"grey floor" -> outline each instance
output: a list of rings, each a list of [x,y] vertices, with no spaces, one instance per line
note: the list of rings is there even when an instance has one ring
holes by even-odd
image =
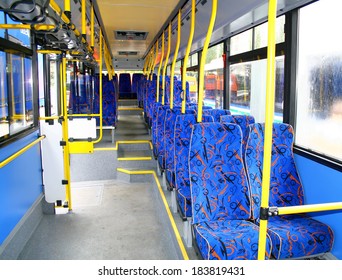
[[[173,232],[168,229],[168,222],[161,214],[161,200],[156,193],[154,184],[144,181],[132,183],[119,179],[115,169],[124,163],[116,161],[115,151],[97,151],[92,154],[86,155],[71,155],[72,203],[74,209],[70,212],[58,210],[59,214],[53,215],[45,215],[35,232],[21,253],[18,259],[53,260],[138,260],[157,260],[178,259],[175,245],[171,242]],[[149,133],[144,123],[140,112],[129,113],[123,110],[124,114],[119,115],[119,121],[114,133],[115,140],[150,139]],[[102,141],[96,147],[113,147],[111,130],[106,130]],[[181,233],[182,231],[182,223],[177,212],[174,217]],[[139,164],[146,165],[148,170],[156,166],[154,160]],[[196,259],[195,251],[191,248],[187,250],[191,259]],[[168,191],[164,191],[168,201],[170,200]]]

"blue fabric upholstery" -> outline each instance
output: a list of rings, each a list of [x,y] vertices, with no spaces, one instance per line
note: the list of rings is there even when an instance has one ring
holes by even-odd
[[[166,179],[169,185],[170,189],[174,189],[174,127],[177,114],[178,116],[181,112],[181,107],[174,107],[173,110],[169,109],[166,111],[164,133],[165,161],[165,165]]]
[[[175,148],[175,185],[177,193],[177,199],[178,207],[180,211],[182,217],[192,217],[191,205],[190,184],[190,178],[189,174],[188,161],[190,145],[190,141],[191,137],[192,127],[196,122],[196,116],[193,114],[183,114],[176,117],[175,126],[175,138],[174,142]]]
[[[277,259],[292,258],[296,258],[329,252],[333,243],[333,233],[330,227],[305,215],[295,215],[293,216],[270,217],[268,224],[268,232],[272,239],[273,245],[272,255]],[[293,128],[287,124],[273,124],[272,155],[271,174],[269,204],[271,206],[283,207],[300,205],[304,205],[304,197],[302,185],[295,165],[293,153]],[[264,125],[259,123],[250,125],[249,137],[247,142],[245,163],[252,195],[252,217],[258,224],[261,196],[264,132]]]
[[[153,108],[152,125],[152,135],[153,153],[156,158],[157,156],[157,148],[156,144],[157,138],[157,120],[158,108],[163,105],[159,102],[157,102],[153,104]]]
[[[258,233],[259,227],[250,221],[242,220],[231,220],[222,218],[217,220],[194,225],[194,235],[197,242],[197,246],[203,259],[210,260],[253,260],[257,259],[258,249]],[[270,250],[269,248],[270,243],[268,238],[268,254]]]
[[[161,169],[164,170],[165,168],[165,152],[164,141],[165,123],[166,111],[171,107],[168,105],[163,105],[165,106],[160,106],[158,107],[157,118],[157,128],[156,149],[156,153],[158,162]]]
[[[214,122],[220,122],[220,117],[224,115],[231,115],[231,112],[229,110],[221,109],[212,109],[210,110],[211,109],[205,111],[210,115],[213,116],[214,120]]]
[[[244,156],[247,142],[249,134],[249,128],[248,126],[255,123],[255,120],[253,116],[241,115],[222,115],[220,118],[221,122],[224,123],[234,123],[240,126],[242,133],[243,137],[242,142],[242,154],[244,158]]]
[[[192,113],[190,114],[183,114],[176,117],[175,126],[174,138],[175,156],[174,160],[175,176],[175,185],[177,193],[177,201],[181,216],[184,218],[190,217],[192,216],[191,201],[190,186],[189,163],[189,158],[190,144],[192,129],[193,125],[197,122],[196,114]],[[212,116],[203,115],[202,120],[204,122],[213,122]]]
[[[120,73],[119,78],[119,84],[120,98],[124,99],[127,98],[131,98],[131,77],[129,73]]]
[[[117,121],[117,116],[118,96],[115,85],[116,81],[115,82],[114,77],[111,81],[107,75],[102,75],[102,106],[103,112],[102,116],[103,126],[115,126]],[[99,114],[99,75],[95,76],[94,90],[94,94],[93,111],[95,114]],[[99,117],[96,118],[97,125],[99,125]]]
[[[191,141],[189,165],[191,178],[190,182],[195,240],[203,258],[208,259],[228,259],[232,260],[247,259],[257,259],[258,239],[258,226],[246,220],[251,219],[250,193],[241,153],[241,146],[242,136],[240,126],[233,124],[211,123],[194,124]],[[268,236],[266,242],[266,257],[270,257],[271,243]]]

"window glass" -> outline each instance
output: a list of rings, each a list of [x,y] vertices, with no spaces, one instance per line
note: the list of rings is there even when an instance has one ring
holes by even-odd
[[[4,13],[0,11],[0,24],[4,24],[5,23],[4,18]],[[5,36],[5,29],[1,29],[0,27],[0,37],[4,38]]]
[[[186,77],[186,81],[188,82],[189,86],[190,102],[192,103],[196,103],[197,105],[198,91],[198,69],[193,69],[195,70],[187,70]]]
[[[266,59],[234,64],[230,66],[230,109],[233,114],[244,114],[251,115],[255,118],[256,122],[265,122],[266,83],[265,74],[266,73],[267,61]],[[284,85],[284,56],[276,57],[276,73],[275,106],[274,122],[283,122],[283,107]]]
[[[256,27],[255,26],[254,45],[254,49],[262,48],[267,46],[268,34],[268,22],[265,23],[260,25]],[[285,41],[284,24],[285,26],[285,16],[281,16],[277,18],[276,23],[276,44],[281,43]]]
[[[25,119],[26,123],[25,124],[26,126],[32,124],[33,124],[34,113],[33,94],[32,73],[32,60],[28,58],[24,58],[24,86],[25,106],[25,113],[24,111]]]
[[[338,0],[328,0],[324,1],[319,1],[300,9],[299,41],[297,94],[296,133],[296,144],[308,149],[315,151],[336,159],[342,161],[342,60],[342,35],[335,28],[342,25],[342,19],[340,13],[342,6],[342,2]]]
[[[189,86],[190,102],[193,103],[197,103],[198,93],[198,53],[196,53],[190,56],[187,64],[186,81],[188,82]]]
[[[253,29],[250,29],[237,35],[232,37],[230,41],[230,55],[234,55],[239,54],[245,52],[251,51],[253,46]]]
[[[196,53],[190,56],[189,57],[188,64],[187,62],[187,67],[191,67],[199,65],[198,64],[198,53]]]
[[[177,78],[177,80],[181,80],[181,67],[182,63],[181,60],[180,60],[176,62],[175,66],[175,70],[174,74]]]
[[[39,104],[40,116],[45,116],[45,112],[44,107],[45,106],[44,101],[44,75],[43,70],[44,72],[43,61],[43,56],[42,54],[38,54],[38,80],[39,98]]]
[[[23,83],[24,79],[24,75],[23,58],[14,54],[10,54],[10,64],[7,66],[10,71],[11,82],[9,90],[11,97],[11,107],[12,111],[11,114],[10,133],[13,134],[23,129],[25,120],[24,113],[25,115],[25,105],[24,88],[25,88]]]
[[[7,89],[7,85],[6,68],[4,67],[0,67],[0,138],[4,136],[9,134],[8,113],[8,104]],[[0,65],[6,65],[6,53],[1,51],[0,52]]]
[[[28,48],[31,48],[30,39],[30,30],[28,29],[8,29],[8,40],[21,45]],[[10,24],[17,24],[19,23],[14,21],[7,16],[7,23]]]
[[[56,60],[50,59],[50,94],[51,110],[51,114],[52,116],[57,115],[59,115],[58,108],[58,77],[57,64]]]
[[[208,49],[207,57],[206,58],[204,83],[205,91],[203,101],[204,99],[204,105],[213,107],[214,108],[223,108],[223,93],[224,87],[223,70],[224,66],[223,59],[223,44],[219,44]]]

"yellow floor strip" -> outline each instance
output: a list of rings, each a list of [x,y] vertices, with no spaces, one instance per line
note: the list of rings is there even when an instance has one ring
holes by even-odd
[[[152,160],[152,157],[121,157],[116,159],[119,161],[141,161],[148,160]]]
[[[94,151],[114,151],[118,149],[115,147],[105,147],[103,148],[94,148]]]
[[[116,143],[115,147],[108,147],[98,148],[94,148],[94,151],[113,151],[118,150],[118,146],[121,144],[149,144],[151,151],[153,147],[151,141],[149,140],[118,140],[120,141],[116,141]]]
[[[122,107],[120,108],[119,106],[118,111],[143,111],[143,110],[142,108],[132,107]]]
[[[182,239],[175,222],[166,199],[157,175],[155,171],[153,170],[146,170],[132,171],[121,168],[117,168],[117,171],[127,174],[132,175],[147,175],[149,174],[153,175],[163,202],[165,208],[173,229],[175,235],[182,254],[184,260],[189,260],[189,258],[184,245]]]

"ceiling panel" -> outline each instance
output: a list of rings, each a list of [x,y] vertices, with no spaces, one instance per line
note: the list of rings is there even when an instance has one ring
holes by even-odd
[[[130,56],[130,58],[136,59],[142,57],[156,35],[171,13],[178,4],[179,0],[148,0],[144,1],[138,0],[104,0],[100,1],[97,1],[110,46],[114,57],[122,57],[117,53],[120,51],[138,52],[136,56]],[[116,40],[113,32],[117,30],[124,31],[141,31],[148,32],[146,40]]]

